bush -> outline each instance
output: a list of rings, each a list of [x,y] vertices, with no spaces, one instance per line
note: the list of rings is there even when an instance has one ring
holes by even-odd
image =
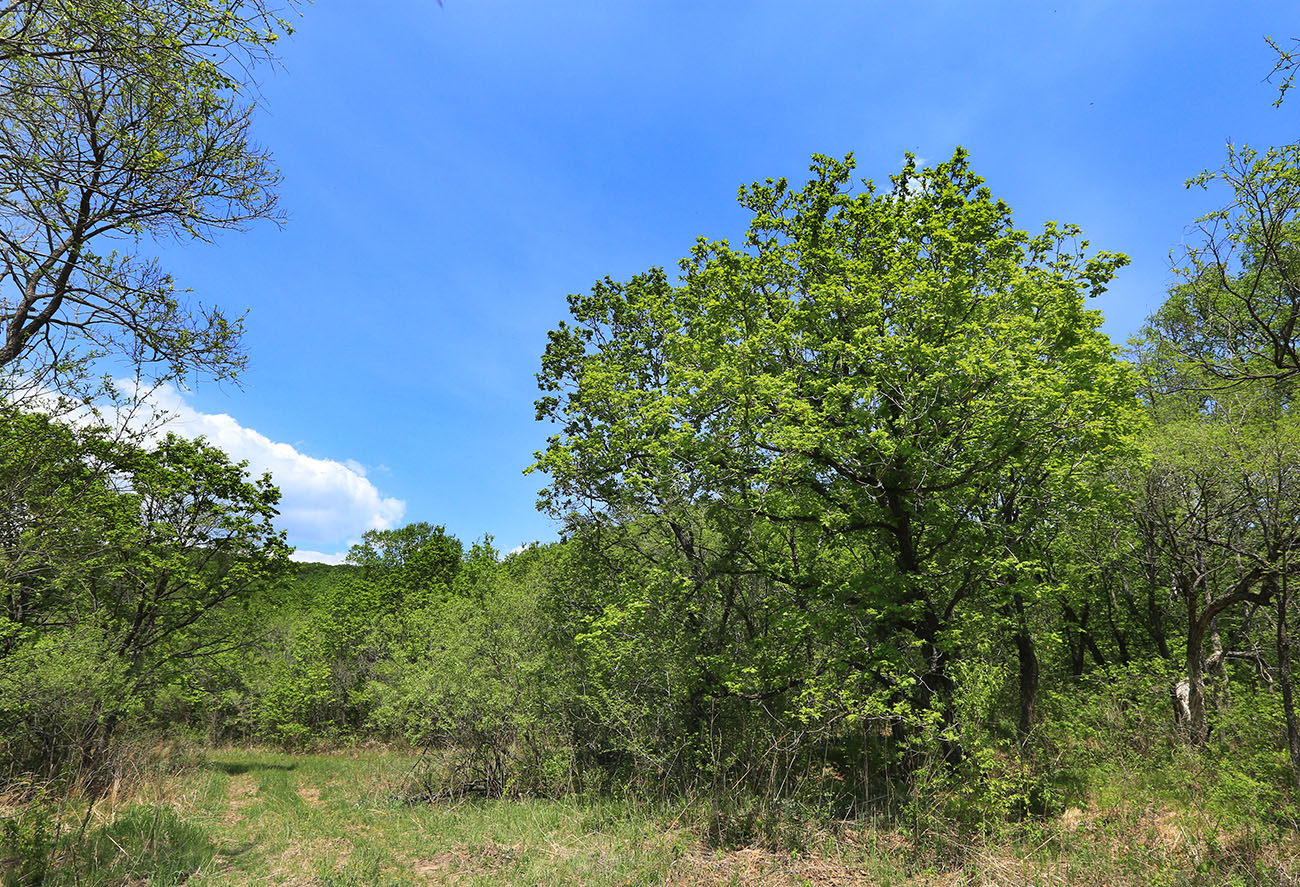
[[[70,767],[76,769],[99,758],[109,719],[120,713],[121,705],[112,703],[128,695],[124,663],[116,656],[105,636],[92,625],[84,624],[72,628],[48,632],[32,639],[19,654],[9,657],[0,671],[0,752],[13,770],[51,777]]]
[[[415,745],[446,750],[453,758],[425,773],[426,782],[446,781],[441,789],[426,785],[426,792],[476,792],[492,796],[553,792],[571,784],[572,763],[563,725],[558,720],[557,688],[546,642],[546,626],[528,556],[500,561],[488,542],[473,547],[449,597],[403,616],[403,642],[394,645],[391,659],[376,665],[376,678],[367,689],[374,708],[370,723],[384,733],[402,736]]]

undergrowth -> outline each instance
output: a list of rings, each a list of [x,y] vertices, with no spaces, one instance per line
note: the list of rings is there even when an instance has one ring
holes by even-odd
[[[886,785],[874,781],[869,804],[835,779],[821,781],[827,790],[774,799],[736,789],[668,792],[643,785],[608,785],[546,797],[521,793],[490,799],[467,791],[445,792],[455,757],[420,756],[400,749],[362,747],[312,755],[253,749],[217,749],[201,755],[193,746],[143,744],[123,762],[110,791],[93,802],[74,783],[30,785],[0,800],[0,882],[6,887],[152,887],[281,884],[345,887],[430,884],[739,885],[959,884],[1300,885],[1300,823],[1268,712],[1223,709],[1213,740],[1203,749],[1191,748],[1155,715],[1158,702],[1117,692],[1074,706],[1071,721],[1057,714],[1024,743],[1013,745],[992,735],[957,765],[919,758],[907,776]]]

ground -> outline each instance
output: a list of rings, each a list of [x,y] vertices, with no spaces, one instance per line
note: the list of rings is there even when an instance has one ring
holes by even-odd
[[[1293,830],[1275,835],[1229,829],[1186,808],[1101,799],[1017,827],[1016,839],[924,835],[876,822],[820,822],[779,849],[771,839],[723,846],[709,839],[708,817],[687,802],[653,804],[592,798],[405,802],[401,793],[419,759],[381,747],[315,755],[238,748],[169,756],[161,771],[111,793],[89,813],[65,806],[63,836],[85,820],[77,854],[62,853],[42,886],[78,885],[94,887],[247,887],[271,885],[314,887],[419,887],[423,885],[587,885],[601,887],[714,885],[795,887],[1008,885],[1299,884],[1300,852]],[[43,883],[12,858],[0,860],[0,881],[6,886]]]
[[[519,885],[841,885],[865,883],[869,873],[847,861],[812,859],[760,849],[714,850],[704,847],[692,831],[627,804],[555,800],[499,801],[468,800],[454,803],[406,805],[392,795],[416,759],[376,749],[328,755],[298,755],[228,750],[208,756],[202,777],[174,782],[184,794],[158,800],[188,811],[188,819],[212,832],[214,853],[188,883],[194,887],[264,884],[357,885],[392,884]]]

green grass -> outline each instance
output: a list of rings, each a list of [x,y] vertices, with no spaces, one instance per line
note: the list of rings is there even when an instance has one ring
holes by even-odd
[[[27,808],[2,855],[14,852],[24,834],[33,859],[44,840],[49,870],[0,860],[5,887],[119,887],[209,887],[283,885],[350,887],[437,885],[745,885],[1098,884],[1283,884],[1300,859],[1294,832],[1215,820],[1199,807],[1171,802],[1167,785],[1158,794],[1116,777],[1096,791],[1092,801],[997,838],[973,837],[939,822],[916,826],[804,821],[798,840],[747,846],[709,846],[711,810],[686,803],[654,806],[607,799],[513,800],[404,804],[398,796],[417,760],[389,750],[368,749],[326,754],[291,754],[258,750],[223,750],[142,783],[131,797],[96,806],[77,842],[67,841],[86,813],[68,801],[60,821],[56,808]]]
[[[672,837],[655,817],[633,815],[627,807],[557,801],[466,801],[455,804],[408,806],[393,795],[415,763],[410,757],[384,752],[293,756],[273,753],[232,751],[213,754],[206,767],[201,805],[193,820],[220,838],[218,855],[189,882],[196,887],[233,884],[406,885],[437,883],[490,884],[663,884],[675,859]]]

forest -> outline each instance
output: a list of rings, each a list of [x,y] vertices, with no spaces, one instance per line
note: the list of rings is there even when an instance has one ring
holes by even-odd
[[[124,360],[141,383],[237,376],[244,364],[238,317],[192,308],[159,265],[111,245],[125,235],[202,238],[276,215],[276,170],[248,133],[252,103],[239,71],[265,64],[287,24],[258,2],[22,0],[0,10],[1,323],[0,491],[0,876],[4,884],[357,883],[1051,883],[1292,884],[1299,864],[1300,734],[1295,694],[1300,585],[1300,422],[1289,400],[1300,378],[1300,147],[1231,147],[1221,166],[1190,181],[1221,202],[1194,226],[1164,301],[1130,342],[1112,342],[1091,303],[1130,260],[1092,247],[1073,224],[1022,229],[964,150],[869,181],[848,157],[813,155],[806,182],[772,178],[741,188],[744,235],[695,242],[680,261],[570,295],[537,363],[536,417],[551,434],[543,450],[519,454],[561,536],[508,553],[426,521],[366,532],[340,566],[291,562],[275,484],[207,442],[121,418],[142,408],[134,393],[104,381],[104,360]],[[486,832],[456,838],[463,860],[363,841],[313,874],[244,868],[216,831],[224,813],[148,792],[189,780],[220,794],[250,772],[340,786],[374,777],[379,787],[340,811],[382,806],[452,833],[476,810]],[[546,823],[563,808],[578,831],[620,839],[609,867],[529,856],[559,831],[516,840],[492,810]],[[1275,44],[1282,102],[1296,61]]]

